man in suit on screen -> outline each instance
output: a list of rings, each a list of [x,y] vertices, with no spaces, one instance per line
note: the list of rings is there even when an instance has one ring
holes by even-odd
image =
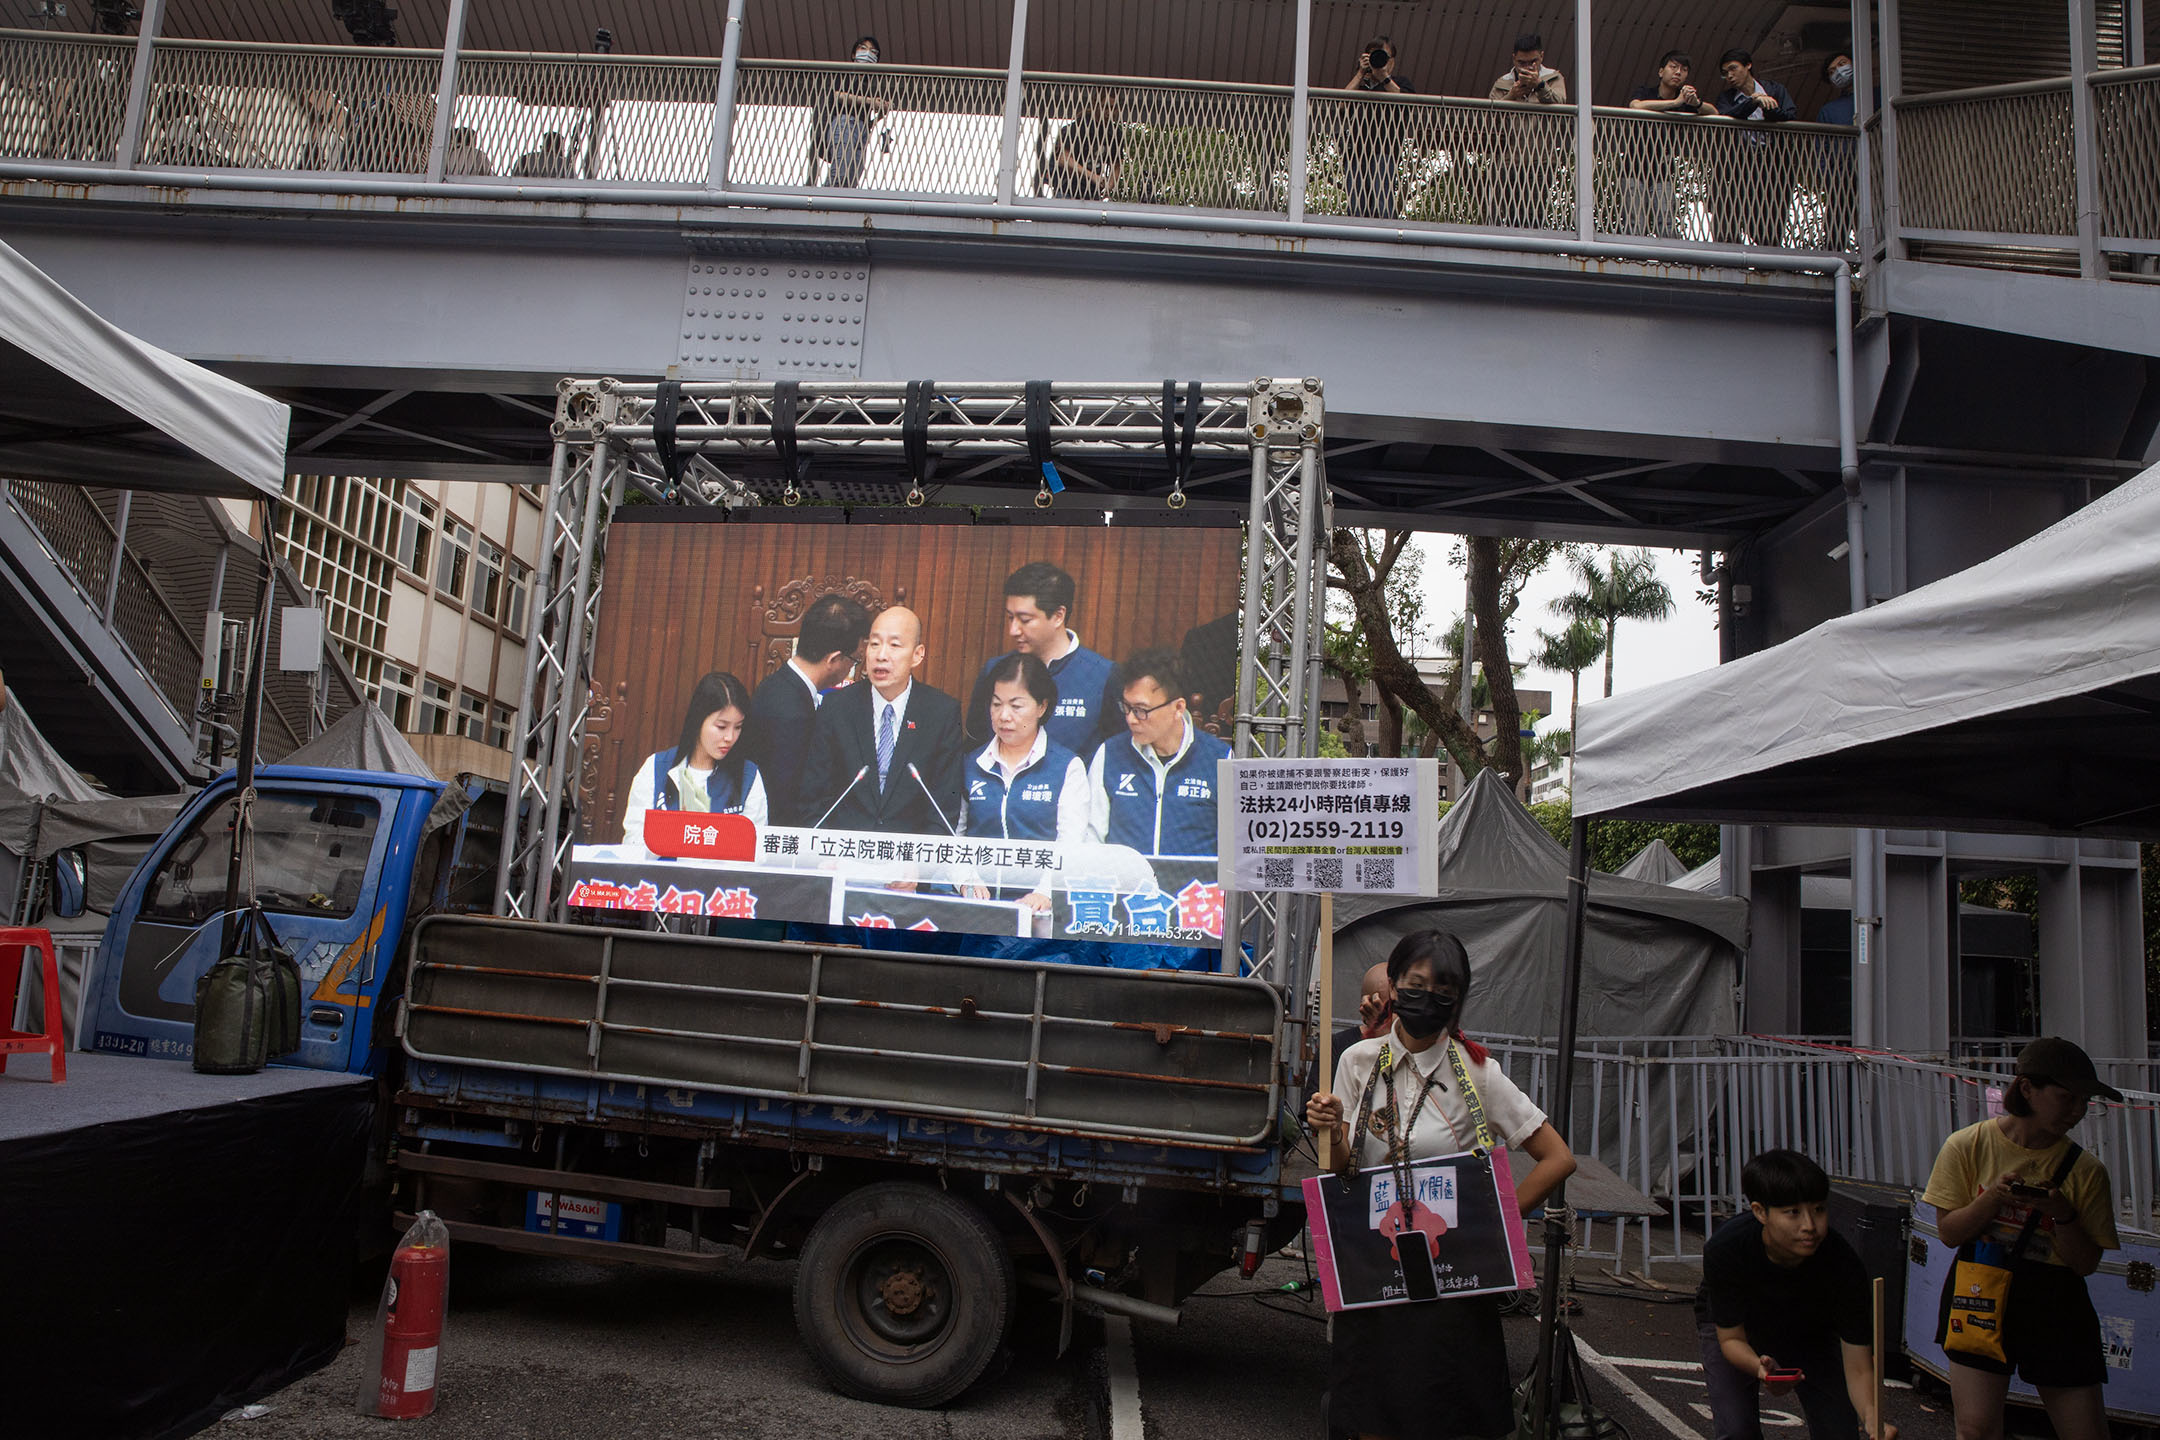
[[[865,683],[854,684],[829,696],[816,713],[800,796],[813,822],[826,828],[934,835],[957,834],[964,811],[960,706],[951,696],[914,678],[927,655],[919,616],[905,607],[891,607],[873,619],[864,652]]]
[[[1015,652],[1032,654],[1044,662],[1057,686],[1058,700],[1043,727],[1052,740],[1087,761],[1103,739],[1124,729],[1116,706],[1120,691],[1112,661],[1083,645],[1069,623],[1077,591],[1072,575],[1047,561],[1033,561],[1015,570],[1006,580],[1004,607],[1006,632]],[[1004,655],[984,661],[965,715],[970,744],[979,747],[990,741],[991,670]]]
[[[870,616],[862,604],[841,594],[827,594],[816,599],[802,614],[795,655],[756,687],[741,742],[764,782],[771,824],[807,825],[818,812],[807,808],[802,795],[802,781],[815,715],[827,691],[842,682],[854,666],[870,627]]]

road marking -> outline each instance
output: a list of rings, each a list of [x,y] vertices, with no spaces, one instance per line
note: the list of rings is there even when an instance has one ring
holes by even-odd
[[[1110,1416],[1110,1440],[1144,1440],[1144,1425],[1130,1321],[1122,1315],[1106,1315],[1104,1321]]]
[[[1607,1357],[1607,1363],[1626,1368],[1660,1371],[1700,1372],[1702,1368],[1700,1360],[1682,1360],[1624,1357]]]
[[[1577,1335],[1574,1343],[1584,1362],[1610,1382],[1654,1420],[1661,1424],[1677,1440],[1702,1440],[1702,1433],[1623,1373],[1618,1364],[1603,1357]],[[1665,1368],[1661,1365],[1649,1368]]]

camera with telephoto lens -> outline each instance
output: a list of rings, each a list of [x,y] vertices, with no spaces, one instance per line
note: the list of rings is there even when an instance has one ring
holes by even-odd
[[[1369,67],[1375,71],[1381,70],[1389,64],[1392,57],[1388,49],[1384,46],[1375,46],[1366,56]]]

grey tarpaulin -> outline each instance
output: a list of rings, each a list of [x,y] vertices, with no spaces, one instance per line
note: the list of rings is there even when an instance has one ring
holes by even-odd
[[[1664,885],[1676,885],[1689,871],[1661,838],[1653,838],[1644,848],[1619,868],[1616,874],[1623,878]]]
[[[283,491],[289,407],[130,335],[102,319],[13,249],[0,243],[0,418],[16,435],[5,451],[8,474],[83,483],[107,483],[120,478],[133,489],[275,500]]]
[[[2143,839],[2160,831],[2160,510],[2159,465],[2018,546],[1957,574],[1859,612],[1834,619],[1784,644],[1673,682],[1582,706],[1573,776],[1574,814],[1765,823],[2056,833]]]
[[[1558,1031],[1560,995],[1553,967],[1565,937],[1568,856],[1489,770],[1476,778],[1438,826],[1439,890],[1437,897],[1345,897],[1336,902],[1335,1014],[1356,1014],[1358,978],[1405,934],[1430,926],[1450,931],[1463,941],[1471,959],[1474,984],[1465,1019],[1466,1033],[1553,1035]],[[1746,942],[1746,903],[1598,873],[1591,882],[1580,1030],[1583,1036],[1728,1034],[1737,1022],[1734,998],[1738,957]],[[1615,1157],[1616,1122],[1609,1122],[1598,1149],[1609,1162]],[[1651,1138],[1661,1154],[1665,1137]]]
[[[1674,887],[1707,894],[1725,894],[1722,856],[1717,856],[1670,882]]]
[[[337,722],[278,762],[278,768],[304,767],[378,771],[439,779],[383,712],[371,702],[357,705]],[[432,831],[458,819],[469,802],[464,790],[455,784],[445,786],[429,816],[428,829]]]

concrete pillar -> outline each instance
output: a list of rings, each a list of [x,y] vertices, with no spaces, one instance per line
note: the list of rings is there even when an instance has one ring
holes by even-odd
[[[2041,1031],[2070,1037],[2097,1057],[2141,1055],[2146,1047],[2141,909],[2134,847],[2100,842],[2058,842],[2063,862],[2039,870],[2038,959]]]
[[[1948,1051],[1954,1015],[1955,932],[1951,922],[1954,899],[1948,881],[1945,838],[1940,832],[1894,832],[1881,857],[1879,950],[1874,967],[1877,1042],[1885,1048],[1908,1054],[1942,1054]]]
[[[1740,1022],[1744,1031],[1791,1034],[1801,1032],[1801,874],[1796,869],[1753,872],[1749,893],[1749,947],[1744,966]]]

